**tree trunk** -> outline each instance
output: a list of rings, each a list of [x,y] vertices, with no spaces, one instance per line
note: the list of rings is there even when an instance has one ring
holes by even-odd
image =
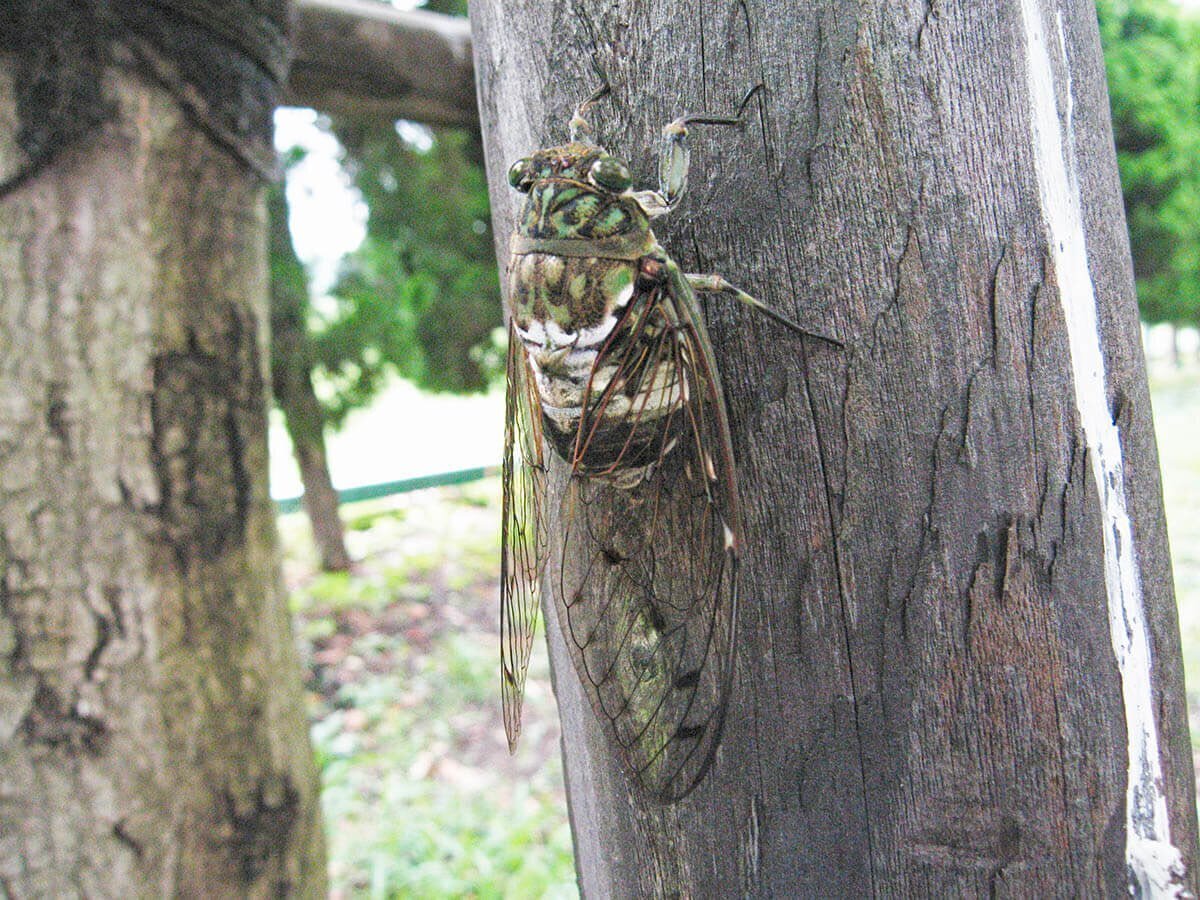
[[[318,897],[324,894],[323,854],[315,774],[287,609],[278,576],[273,508],[267,490],[265,391],[266,305],[265,211],[259,179],[186,119],[174,98],[130,74],[110,70],[106,86],[116,106],[109,124],[82,139],[0,204],[0,755],[0,893],[7,897]],[[0,171],[10,172],[17,160],[12,58],[0,55]]]
[[[332,482],[326,454],[324,436],[309,443],[301,434],[301,441],[297,443],[297,433],[291,426],[292,417],[288,417],[290,435],[303,487],[302,503],[311,525],[314,539],[320,555],[321,567],[324,571],[349,571],[352,561],[345,543],[344,529],[339,510],[339,495]],[[302,387],[307,389],[307,396],[299,401],[305,404],[317,402],[309,379]]]
[[[271,367],[274,398],[283,413],[303,486],[303,505],[310,522],[324,571],[347,571],[351,565],[339,511],[339,498],[330,476],[325,443],[325,414],[315,393],[311,377],[310,342],[306,319],[309,305],[307,273],[295,253],[288,224],[288,209],[284,189],[279,185],[268,193],[268,209],[272,270],[270,291],[271,299]]]
[[[691,192],[655,232],[688,272],[716,272],[843,347],[792,335],[723,301],[704,301],[726,392],[746,522],[738,664],[726,733],[710,775],[684,802],[660,807],[632,792],[583,695],[557,628],[549,627],[580,883],[586,896],[1115,896],[1195,889],[1196,819],[1180,652],[1147,387],[1094,9],[1088,0],[1018,0],[1003,4],[622,1],[571,9],[547,0],[506,0],[471,5],[480,103],[500,253],[505,256],[516,199],[504,177],[510,162],[536,148],[564,141],[571,108],[595,89],[601,70],[614,92],[589,115],[598,141],[631,163],[638,183],[653,185],[661,125],[684,112],[730,113],[750,86],[765,84],[742,129],[693,129]]]

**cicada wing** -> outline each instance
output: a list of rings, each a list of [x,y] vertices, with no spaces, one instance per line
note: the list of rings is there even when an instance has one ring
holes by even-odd
[[[720,739],[730,690],[737,611],[737,537],[740,524],[724,401],[692,290],[681,280],[672,280],[639,300],[650,319],[646,334],[658,334],[612,351],[622,355],[609,385],[661,371],[660,363],[675,367],[673,422],[653,426],[661,436],[649,467],[616,468],[611,478],[563,474],[559,560],[552,582],[568,649],[600,722],[645,791],[667,803],[687,795],[706,774]],[[645,411],[634,403],[625,421],[635,447]],[[584,424],[600,411],[585,407]],[[596,403],[617,402],[601,391]],[[602,354],[593,371],[606,364]]]
[[[500,599],[501,659],[501,686],[504,721],[510,752],[520,736],[523,695],[540,602],[542,576],[546,559],[545,481],[540,404],[525,351],[510,324],[508,339],[505,437],[502,471],[503,490],[501,586]]]

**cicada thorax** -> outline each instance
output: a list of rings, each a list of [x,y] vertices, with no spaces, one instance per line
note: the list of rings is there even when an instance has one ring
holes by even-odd
[[[508,276],[510,311],[515,331],[527,350],[542,408],[546,436],[552,448],[579,475],[608,478],[630,485],[670,447],[685,424],[679,413],[689,393],[677,353],[662,351],[676,328],[666,308],[655,302],[660,285],[647,262],[658,249],[643,211],[631,199],[592,188],[572,178],[554,177],[537,182],[530,191],[514,241]]]

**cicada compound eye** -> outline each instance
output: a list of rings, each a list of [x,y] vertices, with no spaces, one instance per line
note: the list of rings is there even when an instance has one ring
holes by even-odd
[[[517,160],[510,168],[508,174],[508,179],[511,186],[521,192],[527,193],[532,186],[534,179],[534,170],[533,161],[528,158]]]
[[[593,184],[618,194],[628,189],[632,183],[632,177],[628,168],[621,162],[611,157],[601,157],[594,162],[590,168],[588,175],[589,179]]]

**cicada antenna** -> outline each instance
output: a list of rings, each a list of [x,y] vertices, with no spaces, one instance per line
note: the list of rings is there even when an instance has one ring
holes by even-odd
[[[595,92],[577,106],[569,123],[571,141],[586,141],[591,131],[591,126],[584,117],[589,108],[596,102],[611,93],[611,86],[605,81]]]

